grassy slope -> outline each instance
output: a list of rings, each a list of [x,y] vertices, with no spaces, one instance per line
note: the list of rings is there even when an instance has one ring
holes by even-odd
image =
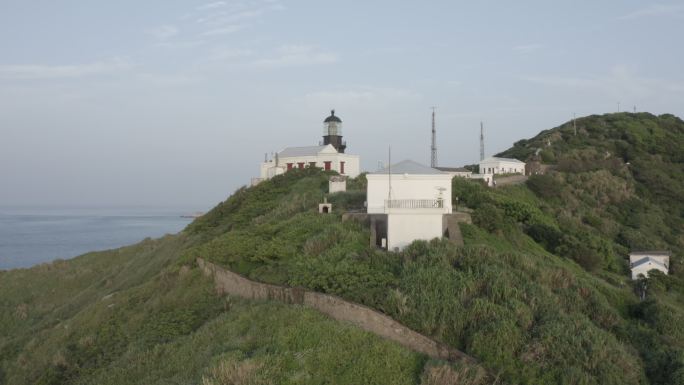
[[[578,136],[568,136],[568,125],[542,133],[534,140],[520,142],[505,155],[534,155],[534,143],[544,144],[542,156],[551,151],[559,170],[525,185],[491,190],[468,181],[454,180],[454,195],[475,210],[476,226],[464,226],[467,246],[459,249],[445,242],[417,242],[403,253],[389,254],[367,248],[367,230],[355,223],[340,223],[338,215],[320,216],[313,210],[325,191],[326,176],[308,172],[292,174],[239,193],[188,229],[206,236],[204,243],[188,253],[189,258],[201,255],[261,281],[302,286],[331,293],[372,306],[416,329],[476,356],[506,380],[515,383],[640,383],[669,384],[684,380],[681,286],[677,256],[673,262],[674,276],[653,278],[649,283],[649,300],[640,302],[627,275],[626,252],[631,248],[668,247],[680,256],[682,229],[677,188],[651,188],[642,163],[667,170],[657,178],[674,179],[682,172],[678,149],[684,137],[683,123],[675,117],[625,114],[580,119]],[[334,197],[339,205],[359,207],[358,194],[348,193]],[[618,154],[630,154],[630,166]]]
[[[0,384],[121,384],[134,383],[157,384],[179,383],[188,384],[254,383],[275,384],[327,383],[372,383],[417,384],[426,361],[424,357],[352,327],[334,322],[311,310],[272,303],[226,300],[215,295],[210,281],[194,269],[179,264],[179,253],[192,243],[184,234],[106,252],[92,253],[70,260],[41,265],[31,269],[0,272],[0,369]]]
[[[416,242],[402,253],[387,253],[367,248],[368,230],[358,223],[340,221],[340,211],[363,207],[364,177],[351,182],[352,191],[331,197],[335,214],[324,217],[314,212],[326,189],[328,174],[299,169],[249,189],[241,189],[178,236],[116,251],[37,268],[0,274],[0,320],[12,325],[0,340],[4,377],[34,383],[64,375],[73,382],[135,382],[142,376],[187,382],[226,383],[235,376],[253,376],[253,383],[314,383],[326,376],[348,383],[356,366],[345,366],[326,347],[354,359],[360,350],[368,353],[358,363],[368,383],[417,383],[424,359],[367,335],[374,347],[363,347],[336,333],[338,325],[308,312],[271,304],[226,303],[210,294],[209,284],[194,271],[179,268],[200,255],[260,281],[301,286],[338,295],[377,308],[409,326],[475,356],[508,383],[629,384],[684,384],[684,338],[680,272],[673,261],[675,275],[649,281],[648,300],[640,303],[627,276],[624,251],[646,238],[652,246],[681,250],[682,219],[665,211],[681,209],[677,185],[652,190],[640,162],[651,166],[662,161],[674,171],[657,174],[660,181],[673,180],[682,169],[673,147],[653,138],[665,135],[667,142],[682,143],[681,121],[668,116],[636,123],[628,114],[581,119],[579,126],[583,141],[567,136],[568,125],[541,134],[534,140],[519,142],[508,154],[524,158],[536,152],[536,143],[549,143],[540,154],[558,165],[559,171],[524,185],[492,190],[465,180],[454,180],[454,195],[474,210],[475,225],[463,225],[466,247],[458,248],[444,241]],[[622,130],[628,130],[619,154],[631,154],[631,170],[601,147]],[[291,317],[306,330],[322,330],[297,346],[296,328],[274,325]],[[423,383],[443,383],[459,374],[429,367]],[[270,313],[263,333],[249,328],[258,318]],[[43,293],[55,291],[52,299]]]

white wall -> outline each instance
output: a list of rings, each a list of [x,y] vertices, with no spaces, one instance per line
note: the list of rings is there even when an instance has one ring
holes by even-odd
[[[336,171],[342,175],[348,176],[354,178],[360,174],[360,167],[359,156],[346,154],[335,153],[333,154],[320,154],[317,156],[305,156],[297,157],[279,158],[278,164],[283,171],[287,171],[287,163],[292,163],[294,168],[298,168],[298,163],[303,162],[307,168],[311,162],[316,162],[316,167],[320,168],[324,168],[324,162],[331,161],[331,170]],[[272,171],[275,167],[275,160],[262,163],[260,169],[260,177],[266,179],[270,178],[281,173]],[[345,162],[344,169],[344,173],[340,173],[340,162]]]
[[[480,170],[480,174],[497,174],[514,173],[518,173],[525,174],[525,164],[523,163],[506,161],[493,160],[489,161],[484,161],[479,163]]]
[[[420,175],[411,174],[407,175],[397,174],[392,174],[391,178],[392,192],[392,199],[438,199],[440,195],[438,188],[444,188],[442,195],[444,202],[444,208],[440,213],[452,213],[451,190],[451,181],[452,177],[448,174]],[[388,199],[389,183],[389,176],[386,174],[369,174],[366,176],[368,181],[367,194],[367,209],[368,213],[386,213],[385,206],[385,200]]]
[[[441,237],[443,228],[442,220],[443,214],[392,214],[388,215],[388,250],[401,249],[405,247],[415,240],[430,240],[437,237]]]

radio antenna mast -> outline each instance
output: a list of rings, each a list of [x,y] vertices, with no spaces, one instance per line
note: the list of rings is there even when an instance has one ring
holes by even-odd
[[[431,167],[433,168],[437,167],[437,154],[436,137],[435,114],[435,108],[437,108],[433,106],[432,109],[432,126],[431,155]]]
[[[483,123],[481,120],[481,124],[480,143],[480,161],[484,160],[485,156],[484,139]]]

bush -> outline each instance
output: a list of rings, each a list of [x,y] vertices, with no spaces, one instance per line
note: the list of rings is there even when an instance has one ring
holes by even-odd
[[[526,183],[528,187],[539,197],[545,199],[559,199],[562,191],[561,185],[556,181],[552,175],[548,174],[543,174],[541,175],[534,175],[530,176]]]
[[[475,210],[472,216],[474,224],[490,232],[494,232],[503,228],[504,218],[504,212],[496,206],[489,203],[485,203]]]

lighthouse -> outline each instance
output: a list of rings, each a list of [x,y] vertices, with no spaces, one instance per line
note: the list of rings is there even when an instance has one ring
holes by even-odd
[[[344,153],[346,147],[346,143],[342,139],[342,121],[339,117],[335,115],[335,109],[331,110],[331,115],[327,117],[324,121],[324,127],[323,144],[326,145],[330,144],[340,153]]]

